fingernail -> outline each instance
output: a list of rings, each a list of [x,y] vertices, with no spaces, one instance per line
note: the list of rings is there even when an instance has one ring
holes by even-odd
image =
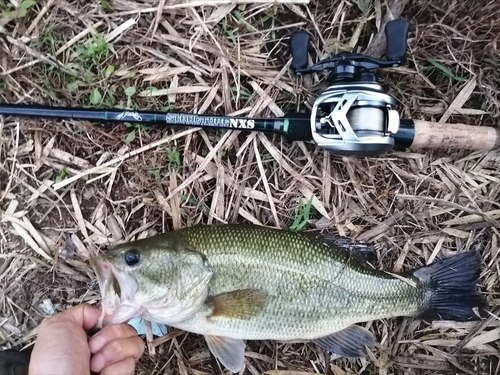
[[[98,354],[92,358],[91,361],[91,371],[98,373],[103,369],[106,363],[106,361],[103,355],[102,354]]]

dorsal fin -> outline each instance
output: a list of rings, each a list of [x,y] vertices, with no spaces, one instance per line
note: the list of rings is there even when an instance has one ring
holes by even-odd
[[[358,262],[359,262],[374,268],[377,260],[376,253],[373,246],[350,239],[350,238],[331,233],[322,233],[316,234],[307,234],[327,244],[337,251],[341,251]]]

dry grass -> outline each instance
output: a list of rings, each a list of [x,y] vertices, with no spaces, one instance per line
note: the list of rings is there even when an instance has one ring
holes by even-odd
[[[0,123],[0,289],[0,342],[3,347],[31,347],[37,326],[48,313],[83,301],[94,303],[100,298],[87,258],[103,246],[197,223],[252,222],[286,229],[298,215],[299,208],[312,197],[314,209],[304,230],[328,230],[377,244],[378,266],[391,271],[408,270],[467,249],[479,249],[485,261],[480,283],[494,313],[484,323],[426,322],[402,318],[371,322],[368,326],[380,342],[368,361],[330,360],[313,345],[288,345],[269,342],[249,342],[247,374],[477,374],[500,374],[499,276],[500,158],[499,152],[392,152],[377,158],[361,159],[336,158],[306,143],[288,144],[278,137],[241,133],[179,128],[151,129],[124,126],[106,129],[83,122],[8,118]],[[283,112],[308,109],[318,89],[325,85],[321,75],[298,80],[286,69],[289,58],[283,37],[301,27],[315,35],[314,59],[351,47],[363,52],[386,10],[384,1],[375,0],[365,16],[353,1],[311,1],[308,5],[256,4],[194,7],[164,0],[79,2],[43,0],[31,7],[25,16],[12,20],[0,15],[0,101],[81,106],[97,103],[102,107],[131,106],[142,109],[256,116],[278,116]],[[500,9],[496,0],[468,2],[422,0],[409,3],[402,13],[413,26],[408,66],[381,73],[385,84],[400,102],[403,117],[496,126],[500,114],[499,63]],[[146,354],[138,367],[138,374],[217,374],[202,338],[174,331],[154,347],[155,355]],[[158,90],[153,98],[140,95],[153,85]],[[0,0],[0,9],[13,9],[14,1]],[[430,61],[442,64],[448,71],[436,68]]]

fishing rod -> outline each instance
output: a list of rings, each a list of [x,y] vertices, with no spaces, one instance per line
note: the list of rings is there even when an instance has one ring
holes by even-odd
[[[385,92],[376,75],[376,69],[401,66],[406,58],[406,43],[410,25],[407,20],[397,19],[387,23],[385,33],[387,41],[386,60],[376,59],[367,55],[344,52],[316,63],[308,68],[308,53],[311,37],[306,31],[297,31],[290,36],[289,45],[292,58],[291,68],[297,76],[329,70],[329,83],[314,101],[311,113],[289,113],[279,118],[253,118],[233,116],[217,116],[182,113],[120,110],[88,108],[72,108],[17,104],[0,104],[0,115],[61,119],[69,119],[121,123],[125,122],[164,126],[179,126],[226,129],[237,129],[279,134],[290,141],[312,141],[319,147],[339,156],[375,156],[395,149],[412,149],[491,150],[500,146],[500,130],[492,127],[474,126],[462,124],[448,124],[400,118],[395,98]]]

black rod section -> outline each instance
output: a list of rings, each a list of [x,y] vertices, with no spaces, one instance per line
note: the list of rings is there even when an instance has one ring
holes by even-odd
[[[0,104],[0,115],[8,116],[33,117],[59,119],[69,119],[121,123],[126,122],[165,126],[181,126],[226,129],[235,129],[273,133],[284,136],[290,141],[312,141],[312,136],[310,122],[310,113],[288,113],[282,118],[254,118],[223,116],[200,115],[183,113],[172,113],[128,110],[57,107],[16,104]],[[395,135],[395,148],[408,148],[412,145],[415,133],[413,120],[402,119],[398,131]]]
[[[201,115],[180,113],[125,110],[109,109],[75,108],[55,107],[28,105],[14,105],[0,104],[0,114],[27,117],[34,117],[60,119],[69,119],[121,123],[125,122],[138,123],[152,125],[173,125],[220,128],[235,128],[262,131],[283,132],[283,119],[265,119]]]
[[[282,118],[253,118],[229,116],[221,116],[201,115],[182,113],[173,113],[127,110],[84,108],[58,107],[17,104],[0,104],[0,115],[8,116],[33,117],[59,119],[67,119],[121,123],[126,122],[165,126],[181,126],[226,129],[236,129],[274,133],[284,136],[291,141],[301,140],[307,141],[312,139],[309,119],[310,115],[302,113],[291,113]]]
[[[407,119],[400,119],[400,125],[398,130],[394,136],[395,146],[393,147],[403,149],[410,148],[413,142],[415,134],[415,129],[413,120]]]

